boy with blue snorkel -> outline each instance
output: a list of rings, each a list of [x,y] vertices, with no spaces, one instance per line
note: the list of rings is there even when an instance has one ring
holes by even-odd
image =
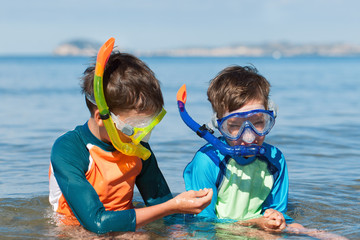
[[[112,37],[101,48],[97,57],[96,65],[86,69],[82,82],[82,90],[86,97],[86,103],[91,115],[88,121],[83,125],[77,127],[58,138],[52,147],[49,177],[49,199],[54,210],[60,214],[62,222],[66,224],[80,224],[90,231],[97,233],[102,233],[118,231],[132,231],[150,222],[168,215],[178,213],[188,213],[197,214],[211,202],[212,190],[191,191],[182,193],[173,198],[147,141],[154,126],[159,123],[165,114],[163,99],[159,83],[154,74],[142,61],[131,55],[117,52],[112,53],[114,42]],[[136,185],[147,207],[135,209],[132,203],[135,184]]]
[[[245,225],[253,225],[262,229],[272,231],[281,231],[293,220],[286,215],[288,196],[288,177],[285,158],[279,149],[264,142],[266,136],[275,124],[276,110],[269,100],[270,84],[264,77],[258,74],[256,68],[248,67],[233,66],[224,69],[211,81],[207,94],[215,114],[212,120],[213,125],[221,132],[221,138],[214,137],[212,129],[206,125],[200,126],[188,115],[185,108],[186,98],[186,90],[184,85],[179,91],[177,97],[180,114],[185,123],[194,131],[209,142],[196,153],[193,159],[186,167],[183,174],[185,182],[186,190],[198,190],[210,187],[214,192],[211,203],[198,216],[216,219],[234,219]],[[289,224],[296,228],[302,228],[301,224]]]

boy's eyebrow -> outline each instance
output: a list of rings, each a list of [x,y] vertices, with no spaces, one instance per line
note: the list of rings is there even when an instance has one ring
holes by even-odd
[[[245,112],[257,109],[265,109],[264,105],[260,104],[255,104],[253,105],[249,105],[249,106],[245,108],[240,111],[237,111],[240,109],[237,109],[237,110],[225,113],[225,116],[230,114],[240,112],[238,113]]]

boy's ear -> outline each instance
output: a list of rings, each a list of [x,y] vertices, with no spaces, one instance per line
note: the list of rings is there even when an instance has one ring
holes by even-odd
[[[100,116],[100,113],[98,109],[97,108],[94,112],[94,119],[96,123],[99,127],[104,127],[104,125],[103,121]]]

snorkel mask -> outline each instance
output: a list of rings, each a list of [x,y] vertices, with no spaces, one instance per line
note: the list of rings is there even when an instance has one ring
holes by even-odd
[[[244,146],[240,145],[230,146],[224,143],[212,134],[215,132],[205,124],[201,126],[190,117],[185,108],[186,99],[187,97],[186,86],[185,84],[177,91],[177,102],[181,118],[189,128],[193,130],[199,136],[207,141],[220,151],[224,155],[229,155],[233,157],[240,156],[261,155],[265,155],[265,149],[263,146],[259,146],[255,144]]]
[[[112,119],[115,124],[116,128],[129,137],[132,141],[136,145],[140,143],[140,141],[146,142],[149,140],[152,129],[160,122],[165,115],[166,111],[163,107],[159,114],[155,116],[145,117],[128,118],[123,121],[117,116],[114,113],[110,112]]]
[[[270,110],[260,109],[255,109],[249,111],[228,113],[225,117],[216,120],[215,128],[217,127],[223,136],[230,140],[235,141],[241,138],[245,142],[249,144],[253,142],[257,136],[263,136],[267,135],[275,124],[275,115],[274,111]],[[211,120],[214,122],[214,119]]]
[[[95,102],[98,108],[100,113],[100,117],[103,122],[107,132],[113,145],[118,151],[126,155],[131,156],[136,156],[144,160],[148,159],[152,153],[138,142],[146,135],[150,133],[151,129],[162,119],[166,112],[164,108],[158,116],[154,118],[152,122],[145,128],[132,128],[128,126],[124,125],[124,128],[133,132],[125,132],[124,134],[129,134],[129,137],[134,141],[130,143],[126,143],[122,142],[120,138],[112,117],[117,117],[109,111],[109,108],[106,102],[104,93],[103,84],[103,76],[106,64],[112,52],[115,40],[114,38],[110,38],[100,49],[98,53],[96,62],[94,78],[94,94]],[[141,134],[134,137],[135,132]],[[115,119],[116,123],[119,124],[119,119]]]

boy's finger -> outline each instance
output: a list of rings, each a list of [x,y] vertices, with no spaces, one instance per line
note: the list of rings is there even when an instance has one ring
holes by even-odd
[[[206,195],[200,198],[197,198],[202,201],[202,208],[204,208],[210,204],[212,199],[213,192],[212,189],[209,189]]]
[[[278,228],[281,224],[282,223],[278,220],[269,220],[267,223],[267,227],[272,229],[274,228]]]
[[[192,196],[196,198],[199,198],[205,196],[209,193],[210,190],[205,188],[206,189],[202,189],[198,191],[194,191]]]
[[[210,189],[206,189],[208,190],[205,197],[206,199],[210,199],[211,201],[213,194],[213,190],[211,187]]]
[[[271,213],[272,215],[273,211],[270,209],[266,209],[264,213],[264,217],[269,217]]]
[[[285,217],[282,215],[278,215],[277,219],[278,219],[282,222],[286,222]]]
[[[210,188],[211,189],[207,189],[206,192],[202,193],[200,193],[196,194],[195,199],[196,197],[198,201],[199,200],[205,203],[208,201],[211,201],[213,193],[212,189]]]
[[[286,222],[282,222],[282,223],[279,228],[280,230],[284,230],[285,229],[287,225],[286,226]]]

